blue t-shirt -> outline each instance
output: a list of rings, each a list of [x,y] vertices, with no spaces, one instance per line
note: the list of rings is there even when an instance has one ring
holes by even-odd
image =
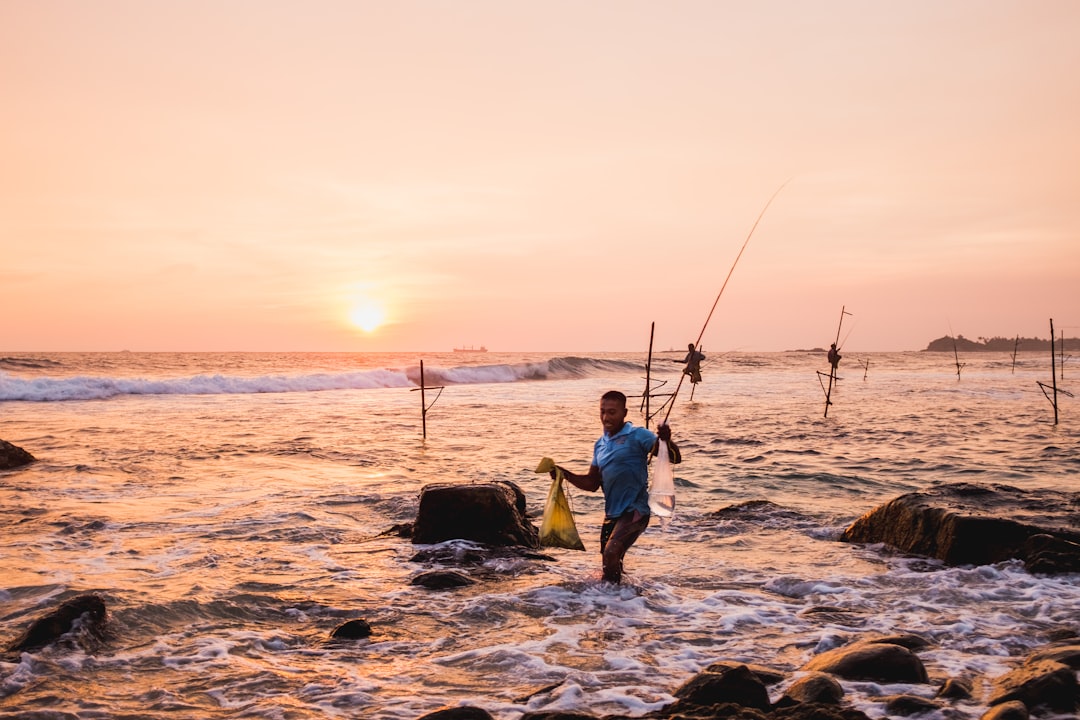
[[[614,436],[602,435],[595,443],[592,464],[600,468],[601,474],[601,484],[605,499],[605,517],[618,518],[630,510],[636,510],[645,515],[649,515],[648,498],[648,459],[657,436],[646,428],[635,427],[628,421]]]

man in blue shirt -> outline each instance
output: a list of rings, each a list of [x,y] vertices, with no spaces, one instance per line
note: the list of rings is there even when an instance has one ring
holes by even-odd
[[[604,433],[595,443],[593,458],[588,473],[581,475],[562,469],[567,480],[585,491],[603,490],[605,501],[605,517],[600,536],[604,580],[617,583],[621,580],[625,553],[647,527],[650,517],[648,502],[648,457],[657,453],[659,440],[666,441],[672,463],[681,462],[681,456],[677,447],[671,440],[670,427],[665,424],[659,425],[657,434],[626,421],[626,395],[617,391],[610,391],[601,396],[600,415]]]

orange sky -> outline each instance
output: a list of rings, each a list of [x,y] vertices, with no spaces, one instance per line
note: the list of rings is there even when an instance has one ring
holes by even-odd
[[[1080,336],[1080,7],[1074,0],[686,1],[290,0],[0,0],[0,306],[4,311],[0,350],[443,350],[469,343],[495,350],[595,351],[644,349],[654,320],[658,348],[694,341],[749,229],[769,196],[790,177],[751,240],[703,337],[705,350],[777,350],[828,345],[844,305],[855,315],[844,326],[848,350],[915,350],[944,334],[1048,336],[1050,318],[1070,336]],[[367,333],[349,322],[354,305],[381,305],[385,324]]]

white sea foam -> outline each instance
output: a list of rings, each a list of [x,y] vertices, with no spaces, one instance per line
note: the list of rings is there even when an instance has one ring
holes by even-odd
[[[420,384],[419,365],[404,369],[383,368],[346,372],[285,375],[281,374],[255,376],[220,374],[167,378],[84,375],[64,377],[24,377],[0,371],[0,401],[25,401],[38,402],[96,400],[128,395],[204,395],[309,392],[414,387]],[[511,383],[526,380],[544,380],[579,376],[621,366],[611,361],[564,358],[551,361],[452,367],[427,366],[424,373],[424,386]]]

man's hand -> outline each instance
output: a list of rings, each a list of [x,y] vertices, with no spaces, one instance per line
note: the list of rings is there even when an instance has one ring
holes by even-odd
[[[671,438],[671,430],[669,424],[664,423],[657,426],[657,435],[659,439],[665,442],[669,442]]]

